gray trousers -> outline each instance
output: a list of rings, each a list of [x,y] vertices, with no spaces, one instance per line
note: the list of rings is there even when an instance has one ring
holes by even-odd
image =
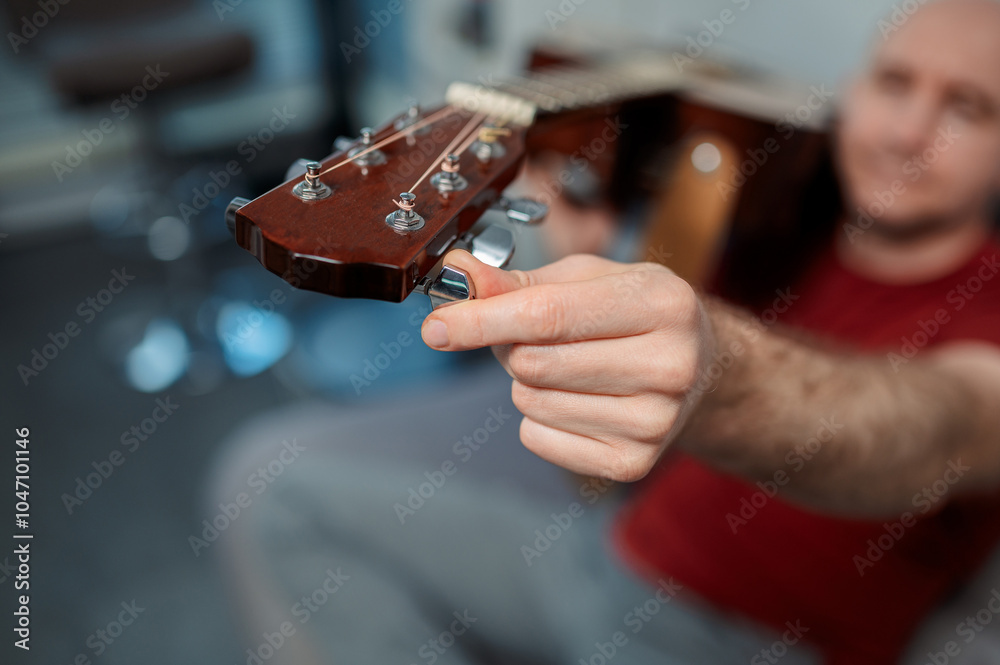
[[[387,415],[385,408],[335,410],[324,404],[292,409],[254,423],[235,436],[221,458],[206,507],[208,522],[222,527],[209,547],[230,583],[246,632],[241,663],[297,663],[391,664],[528,663],[677,665],[780,662],[789,665],[821,662],[814,651],[801,642],[708,606],[669,577],[648,583],[629,570],[612,549],[609,529],[621,499],[585,490],[565,472],[535,458],[516,441],[520,417],[510,403],[506,381],[485,390],[472,385],[436,412],[425,400]],[[242,506],[236,518],[219,519],[234,503]]]

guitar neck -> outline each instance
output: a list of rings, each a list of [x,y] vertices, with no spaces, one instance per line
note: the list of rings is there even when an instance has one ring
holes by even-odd
[[[480,84],[454,83],[449,87],[446,98],[449,103],[496,116],[507,122],[527,126],[539,115],[554,115],[610,105],[629,100],[660,95],[676,90],[682,85],[683,77],[672,62],[661,57],[648,56],[629,59],[597,67],[574,67],[564,66],[548,68],[523,76],[506,77],[498,82],[484,80]]]

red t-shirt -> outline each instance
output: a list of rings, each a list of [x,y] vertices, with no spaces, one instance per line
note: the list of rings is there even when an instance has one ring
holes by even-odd
[[[940,469],[942,482],[914,499],[913,520],[906,525],[895,519],[873,521],[845,519],[817,513],[782,500],[780,487],[773,499],[757,485],[712,469],[689,455],[671,454],[638,487],[623,508],[614,530],[615,547],[632,568],[652,580],[668,574],[719,607],[750,617],[783,632],[788,621],[807,627],[806,637],[827,655],[829,664],[856,665],[896,662],[920,619],[989,556],[1000,537],[1000,495],[947,500],[947,479],[956,479],[961,467]],[[923,348],[959,340],[983,340],[1000,346],[1000,244],[992,240],[962,270],[928,283],[892,286],[876,283],[847,271],[829,249],[790,294],[799,297],[777,319],[868,352],[886,354],[887,370],[894,364],[905,374],[907,354],[919,358]],[[795,454],[783,470],[790,477],[808,461]]]

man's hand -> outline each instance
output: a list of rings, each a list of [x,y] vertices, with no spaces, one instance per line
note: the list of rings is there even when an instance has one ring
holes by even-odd
[[[694,387],[715,347],[711,324],[697,295],[688,284],[658,263],[624,264],[588,255],[574,255],[533,271],[505,271],[485,265],[460,249],[447,254],[445,262],[468,272],[476,287],[478,299],[441,308],[429,315],[422,326],[423,340],[434,349],[457,351],[489,346],[513,379],[512,400],[524,416],[519,434],[524,445],[540,457],[575,472],[620,481],[634,481],[646,476],[681,428],[700,399]]]

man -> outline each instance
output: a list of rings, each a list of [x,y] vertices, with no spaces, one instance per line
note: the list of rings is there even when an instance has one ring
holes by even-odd
[[[976,498],[1000,487],[1000,251],[992,239],[991,206],[1000,188],[1000,6],[985,0],[956,0],[923,6],[878,49],[870,68],[846,94],[835,150],[848,210],[829,254],[779,307],[786,321],[848,343],[840,349],[767,328],[760,319],[695,293],[688,285],[656,265],[624,265],[592,257],[571,257],[529,273],[495,271],[456,251],[446,261],[470,272],[482,299],[436,311],[423,323],[423,339],[432,347],[450,351],[490,346],[513,379],[513,401],[523,415],[520,439],[536,455],[579,473],[620,481],[641,480],[670,447],[687,453],[664,470],[627,509],[616,539],[632,561],[650,575],[671,574],[723,607],[746,613],[775,627],[799,618],[812,629],[808,637],[841,662],[891,662],[918,620],[995,542],[998,526],[972,520],[997,516],[996,506]]]
[[[306,619],[272,662],[472,662],[479,649],[547,661],[657,663],[883,663],[896,661],[918,621],[981,562],[1000,534],[1000,342],[1000,247],[992,237],[989,207],[1000,188],[1000,7],[986,0],[947,0],[923,6],[881,44],[871,64],[846,95],[837,131],[836,155],[848,210],[827,253],[760,318],[698,293],[664,267],[576,255],[530,272],[495,270],[458,251],[445,261],[470,272],[480,299],[443,308],[426,317],[421,334],[430,347],[450,351],[490,346],[513,380],[512,399],[521,412],[520,439],[536,455],[572,471],[613,481],[643,481],[621,509],[552,512],[552,525],[541,525],[520,501],[450,479],[421,525],[397,527],[375,482],[396,483],[389,470],[362,471],[344,461],[292,467],[226,535],[244,588],[266,586],[272,607]],[[335,597],[324,608],[308,606],[327,565]],[[256,624],[266,637],[280,622],[270,615]]]

